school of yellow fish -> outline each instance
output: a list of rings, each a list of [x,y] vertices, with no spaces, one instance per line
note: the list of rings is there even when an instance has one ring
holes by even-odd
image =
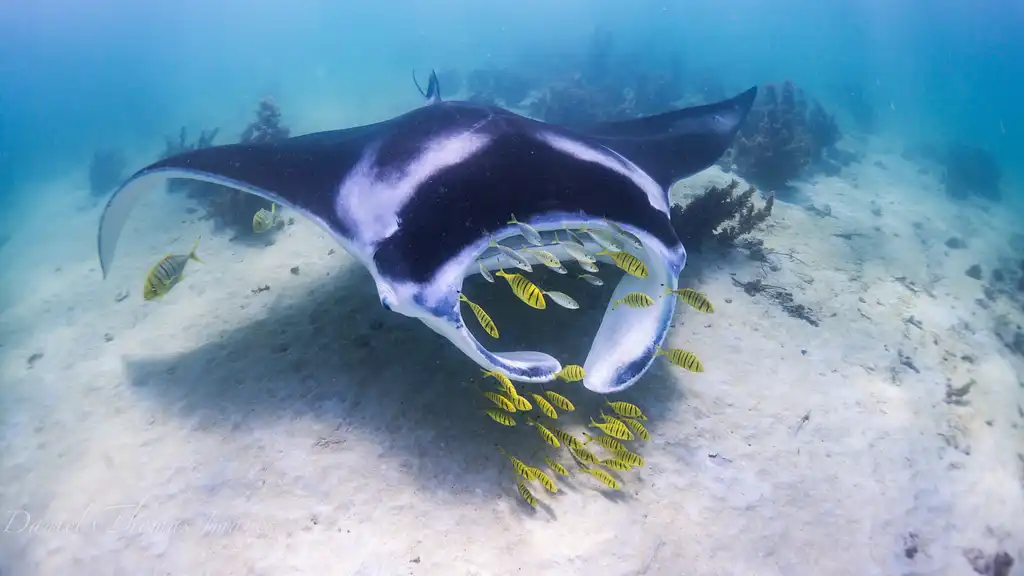
[[[549,447],[557,450],[564,447],[579,471],[593,477],[610,490],[620,490],[622,485],[621,473],[644,466],[644,458],[623,442],[650,441],[650,435],[642,422],[648,420],[639,406],[623,401],[604,401],[613,414],[599,413],[600,423],[591,417],[581,439],[555,424],[561,414],[575,412],[575,405],[562,394],[542,387],[540,393],[520,394],[508,377],[498,371],[483,371],[485,379],[493,378],[497,384],[496,390],[476,389],[490,403],[483,413],[505,427],[517,427],[519,415]],[[626,273],[641,278],[649,276],[643,260],[624,250],[620,238],[640,250],[643,246],[639,238],[611,222],[605,222],[612,231],[585,228],[581,230],[603,248],[597,255],[604,255]],[[540,263],[559,274],[567,274],[567,269],[553,254],[540,248],[544,242],[539,232],[528,224],[518,221],[513,214],[508,224],[517,225],[521,234],[534,247],[516,250],[490,240],[489,244],[521,271],[532,272],[532,265],[525,254],[532,256]],[[520,273],[510,273],[502,269],[493,274],[478,261],[480,272],[486,281],[494,284],[496,276],[505,279],[515,296],[534,309],[546,309],[546,296],[561,307],[578,310],[579,305],[573,298],[561,292],[543,290]],[[537,507],[537,498],[530,488],[530,482],[537,481],[547,492],[556,493],[559,488],[546,472],[499,447],[500,452],[509,459],[514,473],[518,492],[530,506]],[[588,253],[578,235],[566,228],[563,242],[555,232],[554,238],[584,271],[579,278],[594,286],[603,286],[603,281],[592,273],[599,272],[595,256]],[[670,362],[692,372],[704,372],[703,364],[691,351],[658,348],[655,356],[665,356]],[[667,289],[659,297],[674,295],[690,306],[703,313],[714,313],[714,307],[705,295],[693,289]],[[486,333],[494,338],[500,337],[496,325],[484,309],[461,294],[459,300],[467,304]],[[623,304],[630,308],[644,308],[654,305],[654,298],[645,292],[630,292],[613,303],[613,310]],[[566,365],[555,377],[569,383],[585,380],[585,371],[581,365]],[[555,476],[567,477],[571,475],[567,467],[549,456],[543,456],[544,463]],[[600,457],[594,450],[593,443],[600,447]],[[536,416],[529,413],[535,410],[540,413]]]
[[[575,405],[561,393],[541,388],[542,394],[521,395],[507,376],[495,371],[484,371],[484,376],[497,381],[498,391],[476,389],[495,407],[485,409],[484,413],[497,423],[508,427],[517,426],[517,416],[521,415],[547,445],[555,449],[565,448],[578,470],[594,478],[613,491],[621,489],[621,480],[612,473],[626,472],[644,466],[644,458],[622,442],[651,440],[642,422],[648,420],[638,406],[624,401],[604,401],[614,414],[600,413],[601,423],[590,417],[587,427],[595,433],[582,432],[583,440],[554,424],[560,414],[575,412]],[[583,228],[581,232],[590,236],[603,248],[597,255],[605,255],[626,273],[642,279],[648,276],[647,267],[640,259],[624,250],[620,238],[640,250],[643,246],[639,238],[611,222],[605,222],[614,233],[605,230]],[[578,309],[579,305],[572,297],[561,292],[543,290],[520,273],[510,273],[502,269],[493,275],[478,261],[481,274],[488,282],[495,283],[495,275],[506,280],[514,294],[527,305],[537,309],[546,309],[546,297],[566,309]],[[191,260],[202,262],[196,254],[198,238],[188,254],[167,254],[151,268],[146,277],[143,294],[146,301],[161,297],[181,281],[186,264]],[[532,264],[520,251],[531,255],[548,268],[561,274],[567,274],[567,269],[553,254],[540,248],[544,242],[539,232],[528,224],[519,222],[513,214],[508,224],[515,224],[529,243],[537,247],[518,251],[490,240],[490,246],[495,248],[517,268],[532,273]],[[547,492],[556,493],[558,489],[552,478],[539,468],[530,465],[499,447],[512,464],[519,494],[530,506],[537,507],[537,500],[528,484],[536,480]],[[584,272],[577,277],[594,286],[603,286],[603,281],[593,274],[599,271],[595,256],[588,253],[578,235],[566,228],[563,242],[554,234],[554,241],[564,247]],[[703,365],[693,353],[679,349],[658,349],[655,356],[665,356],[670,362],[692,372],[704,372]],[[695,309],[705,313],[714,313],[713,306],[705,295],[693,289],[667,289],[660,297],[673,294]],[[493,338],[499,338],[499,330],[485,310],[460,293],[459,300],[467,304],[486,333]],[[622,304],[630,308],[644,308],[654,305],[653,297],[643,292],[631,292],[614,302],[613,310]],[[270,210],[260,209],[253,217],[253,231],[262,234],[272,227],[276,218],[276,204]],[[568,383],[579,382],[585,379],[584,367],[577,365],[566,365],[555,377]],[[567,477],[571,475],[567,467],[546,455],[543,460],[549,470],[558,476]],[[593,451],[592,442],[601,448],[602,458]],[[537,417],[527,414],[535,409],[541,414]]]

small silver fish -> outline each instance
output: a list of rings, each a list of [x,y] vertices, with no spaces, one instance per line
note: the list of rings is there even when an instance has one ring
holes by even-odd
[[[596,258],[588,253],[583,247],[578,246],[573,243],[562,243],[563,247],[569,255],[579,262],[595,263]]]
[[[569,241],[576,244],[581,247],[585,246],[584,242],[570,229],[565,229],[569,237]]]
[[[595,286],[601,286],[605,283],[601,279],[595,276],[588,274],[583,274],[578,276],[579,278],[584,280],[588,283]]]
[[[545,295],[550,297],[556,304],[568,309],[579,309],[579,304],[571,297],[561,292],[555,291],[545,291]]]
[[[643,249],[643,242],[636,236],[615,223],[605,219],[604,222],[623,238],[624,238],[638,250]]]
[[[597,229],[590,229],[584,228],[583,230],[589,234],[597,243],[610,252],[619,252],[623,251],[623,246],[611,233],[605,230]]]
[[[497,249],[507,258],[512,262],[514,266],[528,272],[532,272],[533,270],[532,266],[527,259],[511,248],[496,243],[492,238],[489,243],[489,246]]]
[[[578,260],[577,262],[583,270],[593,273],[597,273],[599,270],[596,264],[597,263]]]
[[[541,235],[537,230],[528,224],[518,221],[513,213],[511,219],[507,224],[513,224],[517,225],[521,233],[528,242],[536,246],[543,246],[543,241]]]
[[[484,267],[481,261],[477,260],[478,264],[482,276],[486,281],[494,284],[495,280],[491,272]]]
[[[545,250],[533,248],[535,249],[524,249],[523,251],[533,255],[543,264],[550,269],[555,270],[562,267],[561,262],[551,253]]]

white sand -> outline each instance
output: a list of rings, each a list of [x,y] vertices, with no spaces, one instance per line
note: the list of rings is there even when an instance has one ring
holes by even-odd
[[[821,218],[797,206],[780,202],[763,239],[777,254],[763,281],[786,288],[820,314],[820,328],[789,316],[762,296],[750,297],[730,281],[757,279],[763,269],[739,252],[692,254],[682,282],[709,293],[717,308],[712,317],[682,308],[670,343],[697,352],[708,372],[693,376],[660,362],[622,398],[645,407],[654,439],[641,448],[647,467],[624,475],[626,488],[620,497],[605,497],[594,480],[578,475],[553,497],[533,489],[546,506],[533,512],[519,499],[496,443],[538,464],[544,447],[530,428],[503,429],[481,415],[471,385],[480,370],[419,322],[381,310],[370,277],[313,225],[300,220],[277,235],[268,249],[229,241],[185,211],[182,198],[158,195],[132,215],[111,278],[101,282],[93,239],[99,211],[75,212],[82,195],[25,217],[25,226],[0,256],[9,306],[0,315],[0,521],[0,570],[8,574],[438,574],[753,574],[762,575],[971,574],[963,549],[1007,550],[1024,570],[1024,505],[1022,501],[1021,362],[996,339],[991,327],[999,314],[1022,323],[1021,312],[1005,302],[979,307],[982,283],[963,274],[976,261],[988,272],[1009,251],[1010,217],[945,201],[936,182],[895,156],[872,155],[852,171],[858,183],[826,177],[803,189],[816,206],[830,205],[834,218]],[[189,264],[184,282],[159,303],[143,303],[139,289],[146,270],[162,253],[185,251],[199,233],[204,264]],[[583,355],[588,337],[512,305],[495,320],[523,317],[537,346]],[[729,177],[714,168],[672,191],[677,198]],[[584,414],[596,413],[600,403],[580,386],[564,387]],[[965,407],[945,403],[947,384],[958,386],[976,380]],[[950,234],[964,237],[969,249],[951,252],[942,243]],[[920,374],[900,365],[899,352],[911,357]],[[912,292],[895,278],[903,275],[922,291]],[[849,240],[832,236],[840,232],[863,232]],[[29,369],[27,357],[44,353]],[[904,552],[916,540],[913,560]]]

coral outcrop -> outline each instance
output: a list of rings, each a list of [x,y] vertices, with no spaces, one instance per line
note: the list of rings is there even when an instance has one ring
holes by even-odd
[[[188,141],[187,128],[183,126],[177,137],[165,136],[165,148],[159,157],[163,159],[186,152],[212,146],[220,128],[210,130],[202,130],[198,138],[193,142]],[[184,192],[190,197],[202,195],[205,190],[217,189],[221,187],[209,183],[183,179],[171,179],[168,183],[168,191],[174,193]]]
[[[773,85],[765,86],[757,103],[740,130],[729,158],[741,175],[762,188],[773,190],[785,187],[790,181],[798,177],[815,163],[822,163],[827,152],[833,149],[841,135],[835,119],[817,101],[809,105],[805,96],[792,82],[786,81],[779,89]]]
[[[774,196],[769,197],[764,207],[756,209],[752,200],[756,190],[752,185],[739,194],[734,194],[740,185],[737,180],[733,180],[725,187],[711,186],[686,205],[674,204],[671,208],[671,222],[678,236],[687,250],[699,251],[705,242],[713,241],[721,245],[733,245],[741,237],[748,234],[765,222],[770,215],[774,204]]]
[[[530,89],[530,84],[528,80],[519,74],[508,69],[500,68],[480,69],[471,71],[466,80],[467,90],[470,94],[470,101],[491,102],[499,105],[511,107],[517,106],[528,96]]]
[[[127,162],[122,152],[118,150],[105,149],[94,152],[89,168],[89,186],[90,194],[96,198],[105,196],[114,190],[124,179]]]
[[[1002,175],[1000,167],[994,156],[986,150],[962,143],[952,143],[941,157],[944,170],[943,184],[947,194],[956,199],[964,199],[974,196],[998,202],[1002,197],[1000,186]]]
[[[272,203],[257,196],[215,184],[190,180],[172,180],[170,191],[183,191],[203,208],[207,218],[214,220],[216,229],[229,229],[238,237],[253,235],[252,220],[256,212],[262,208],[270,210]],[[279,106],[270,98],[259,101],[254,120],[242,132],[239,142],[245,144],[265,143],[287,138],[290,132],[281,122],[281,112]],[[203,131],[197,141],[189,144],[184,127],[177,139],[168,138],[164,157],[192,150],[211,146],[218,130]]]

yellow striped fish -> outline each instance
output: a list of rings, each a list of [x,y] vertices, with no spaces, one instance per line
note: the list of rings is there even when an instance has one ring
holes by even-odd
[[[629,292],[624,297],[614,301],[613,310],[617,308],[621,303],[631,308],[646,308],[654,305],[653,299],[645,293],[641,292]]]
[[[570,412],[575,410],[573,403],[563,396],[552,391],[545,391],[545,394],[552,405],[553,405],[564,411]]]
[[[523,498],[530,506],[535,508],[537,505],[536,499],[528,488],[523,482],[521,478],[517,478],[517,487],[520,494]]]
[[[640,467],[644,466],[645,462],[642,456],[629,451],[630,450],[623,449],[623,450],[615,452],[616,458],[629,464],[634,467]]]
[[[492,377],[497,380],[502,391],[511,398],[516,398],[518,394],[510,379],[505,375],[497,371],[492,371],[482,370],[484,377]]]
[[[630,403],[621,401],[610,402],[605,398],[605,405],[610,406],[615,413],[621,416],[637,419],[643,421],[647,420],[646,416],[642,413],[641,409],[635,405]]]
[[[484,411],[491,419],[505,426],[516,426],[516,422],[514,418],[506,413],[496,409],[489,409]]]
[[[672,349],[664,350],[656,346],[657,351],[654,357],[665,355],[672,363],[692,372],[699,373],[704,372],[704,368],[700,360],[693,353],[680,349]]]
[[[536,309],[546,309],[546,303],[543,293],[538,287],[525,277],[516,273],[510,274],[500,269],[495,275],[505,278],[515,295],[520,298],[523,302]]]
[[[613,490],[620,490],[620,485],[616,479],[602,470],[590,468],[584,468],[584,471],[598,479],[609,488]]]
[[[562,430],[552,425],[549,430],[565,445],[570,448],[582,448],[582,444],[579,440],[569,433]]]
[[[709,313],[714,313],[714,307],[708,298],[702,293],[690,288],[676,289],[671,289],[666,287],[665,295],[674,294],[678,296],[682,301],[700,312]]]
[[[534,477],[545,489],[552,493],[557,493],[558,489],[551,478],[543,471],[537,468],[531,468],[531,473]]]
[[[548,429],[534,419],[529,419],[528,423],[536,428],[539,434],[545,442],[555,448],[560,448],[560,443],[556,436]]]
[[[650,440],[650,436],[643,424],[636,420],[628,418],[623,418],[622,421],[632,432],[643,440],[647,441]]]
[[[272,203],[271,211],[268,211],[264,208],[260,208],[253,217],[252,224],[253,233],[263,233],[269,230],[274,225],[276,214],[276,203]]]
[[[559,463],[555,462],[549,457],[544,456],[544,459],[549,468],[556,473],[563,476],[569,476],[569,472],[564,466]]]
[[[189,259],[202,263],[202,261],[195,253],[200,239],[197,239],[188,254],[167,254],[150,269],[145,279],[143,290],[144,300],[149,301],[162,297],[183,279],[183,272]]]
[[[516,473],[523,477],[524,479],[529,480],[533,479],[532,468],[516,457],[508,453],[499,445],[498,450],[510,460]]]
[[[555,378],[564,380],[567,382],[575,382],[583,380],[585,377],[585,371],[583,367],[578,365],[566,365],[559,372],[555,374]]]
[[[532,410],[532,405],[525,397],[518,395],[515,396],[510,399],[519,411],[528,411]]]
[[[632,276],[640,278],[648,278],[648,270],[645,264],[638,258],[627,252],[620,251],[618,252],[612,252],[607,250],[603,250],[597,253],[599,255],[605,255],[611,258],[616,266]]]
[[[516,408],[513,402],[512,402],[507,398],[494,392],[486,391],[481,391],[481,394],[487,398],[496,405],[503,410],[510,413],[516,412]]]
[[[534,399],[534,403],[538,406],[539,410],[546,416],[552,419],[557,419],[558,415],[553,406],[543,397],[535,393],[531,393]]]
[[[592,436],[586,433],[582,433],[585,439],[584,445],[588,444],[591,442],[596,442],[603,447],[613,452],[621,451],[627,449],[624,445],[616,439],[609,436],[602,435]]]
[[[459,300],[466,303],[470,307],[479,323],[490,336],[497,339],[499,335],[498,331],[494,323],[487,313],[478,305],[472,302],[460,292],[459,294]]]
[[[570,446],[569,449],[570,453],[580,462],[591,464],[599,464],[598,458],[591,452],[582,446],[576,446],[574,447]]]
[[[601,460],[600,463],[601,465],[614,470],[621,471],[629,471],[634,467],[628,463],[621,460],[617,458],[608,458],[610,459]]]
[[[590,427],[598,428],[610,436],[622,440],[633,440],[634,436],[630,430],[621,422],[615,419],[607,418],[605,423],[597,423],[591,417],[591,422]]]

